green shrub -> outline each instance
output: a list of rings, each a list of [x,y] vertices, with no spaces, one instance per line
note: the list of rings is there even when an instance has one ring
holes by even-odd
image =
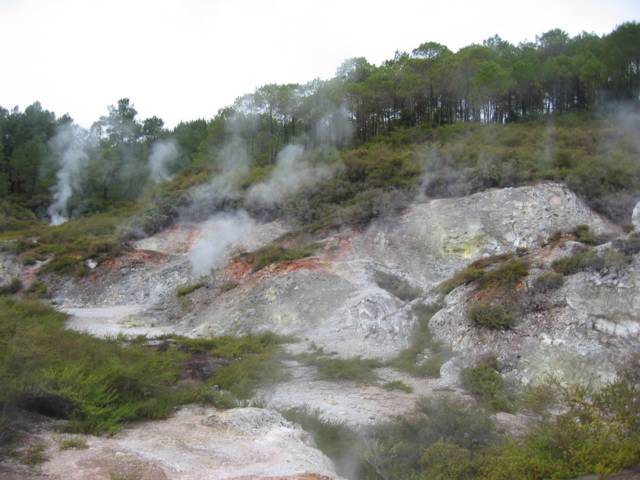
[[[126,421],[167,417],[178,405],[189,403],[212,403],[221,407],[233,406],[234,402],[228,393],[217,392],[211,387],[215,384],[245,399],[257,385],[276,379],[282,370],[278,358],[279,346],[284,339],[268,333],[255,336],[206,339],[165,338],[164,348],[153,348],[142,338],[126,341],[122,339],[102,339],[64,329],[65,315],[35,301],[22,301],[12,298],[1,298],[0,303],[0,385],[0,404],[31,409],[49,415],[67,418],[66,429],[73,432],[96,433],[117,431]],[[211,379],[204,382],[179,382],[185,365],[192,355],[203,352],[212,357],[227,359]]]
[[[221,293],[225,293],[229,291],[234,289],[239,286],[239,283],[234,281],[225,281],[220,287],[219,292]]]
[[[311,256],[315,249],[314,245],[296,248],[287,248],[275,245],[271,245],[254,252],[255,260],[254,259],[253,270],[254,272],[258,271],[272,264],[287,261],[296,260]]]
[[[322,418],[319,411],[306,408],[287,409],[281,414],[289,421],[300,425],[303,429],[311,434],[318,448],[333,461],[338,475],[353,479],[359,469],[359,463],[363,461],[361,454],[364,447],[362,438],[354,431],[341,422],[329,421]]]
[[[565,275],[572,275],[579,272],[586,271],[597,271],[603,269],[605,265],[604,259],[594,250],[588,249],[590,250],[580,250],[573,254],[556,260],[552,262],[552,267],[555,272]]]
[[[87,449],[88,445],[85,439],[81,438],[68,438],[61,441],[59,448],[62,450],[75,449]]]
[[[318,368],[318,374],[321,379],[335,381],[352,381],[362,383],[373,383],[379,378],[374,370],[383,366],[382,362],[376,359],[364,359],[358,356],[349,358],[335,358],[319,357],[312,363]]]
[[[487,328],[493,330],[508,330],[513,327],[516,321],[516,315],[514,312],[515,308],[511,306],[499,305],[494,305],[483,302],[475,302],[469,309],[467,313],[468,318],[477,326]]]
[[[0,296],[5,295],[10,295],[18,293],[23,288],[23,284],[19,278],[13,278],[9,283],[0,287]]]
[[[206,282],[197,282],[197,283],[185,285],[181,286],[176,289],[176,293],[177,297],[183,297],[188,295],[206,286]]]
[[[48,293],[48,288],[46,283],[42,281],[38,280],[34,280],[25,291],[26,295],[35,299],[42,299],[47,297]]]
[[[564,283],[564,279],[562,275],[558,273],[554,272],[545,272],[537,277],[533,282],[532,286],[534,293],[547,293],[557,289],[561,287]]]
[[[577,225],[572,232],[575,237],[577,241],[589,245],[596,245],[599,243],[601,243],[594,233],[593,233],[588,225]]]
[[[426,449],[420,459],[420,472],[415,479],[434,480],[463,480],[476,478],[478,471],[478,467],[474,457],[472,451],[453,443],[438,440],[438,441]]]
[[[481,280],[487,273],[487,268],[500,263],[508,262],[513,258],[513,254],[503,254],[495,256],[483,257],[473,262],[466,268],[455,273],[453,277],[441,283],[439,289],[443,294],[447,294],[459,286]],[[519,271],[522,272],[522,263],[516,260],[516,265],[508,267],[504,272],[508,277]],[[500,279],[499,274],[492,274],[487,282],[493,282]]]
[[[508,397],[505,388],[502,377],[494,368],[486,365],[479,365],[481,366],[465,368],[462,373],[462,379],[464,387],[488,405],[494,410],[499,411],[512,411],[513,407],[512,403]]]
[[[374,280],[379,287],[387,291],[393,295],[404,301],[410,301],[419,297],[422,293],[420,289],[416,287],[414,287],[405,280],[395,275],[380,271],[376,271],[374,275]]]
[[[382,386],[384,389],[390,391],[395,390],[402,391],[406,393],[411,393],[413,392],[413,388],[405,383],[401,381],[395,380],[397,381],[391,381],[384,384]]]

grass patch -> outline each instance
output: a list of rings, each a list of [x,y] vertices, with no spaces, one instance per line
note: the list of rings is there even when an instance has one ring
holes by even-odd
[[[317,367],[319,378],[332,381],[352,381],[360,383],[372,383],[379,380],[375,370],[383,366],[382,362],[376,359],[365,359],[358,356],[349,358],[333,358],[321,357],[316,359],[312,364]]]
[[[374,275],[374,280],[378,286],[400,299],[404,301],[410,301],[419,297],[422,293],[421,289],[413,286],[405,280],[395,275],[380,271],[376,271]]]
[[[68,438],[62,440],[59,445],[60,450],[77,449],[87,449],[88,445],[85,439],[81,438]]]
[[[413,313],[416,318],[415,323],[408,347],[402,351],[387,364],[392,367],[405,372],[417,377],[430,377],[435,378],[439,377],[442,364],[449,358],[449,353],[442,344],[434,339],[429,328],[429,322],[434,314],[442,307],[437,304],[419,305],[413,309]],[[431,355],[426,359],[422,357],[427,348]]]
[[[42,444],[35,444],[37,445],[32,445],[26,448],[26,450],[20,452],[17,457],[19,461],[25,465],[33,467],[39,465],[43,463],[47,460],[45,453],[46,449],[46,445]]]
[[[254,252],[254,256],[253,271],[256,272],[272,264],[287,261],[297,260],[311,256],[315,250],[315,245],[311,245],[302,247],[295,247],[288,248],[276,245],[271,245]]]
[[[395,390],[400,391],[402,391],[406,393],[411,393],[413,392],[413,388],[405,383],[401,381],[395,380],[397,381],[391,381],[384,384],[381,386],[386,390],[391,391]]]
[[[456,288],[479,280],[487,274],[487,268],[499,263],[505,262],[511,260],[514,256],[511,254],[502,254],[500,255],[485,257],[479,259],[473,262],[464,269],[457,272],[449,279],[441,283],[439,287],[440,292],[444,294],[448,294]]]
[[[65,429],[72,432],[95,433],[118,431],[125,422],[141,419],[164,418],[180,405],[188,403],[204,403],[227,407],[235,404],[230,392],[240,398],[247,398],[256,386],[274,379],[281,370],[277,357],[282,338],[269,334],[243,337],[225,337],[210,339],[190,339],[175,337],[161,349],[148,346],[144,337],[128,341],[121,339],[101,339],[64,329],[65,315],[37,302],[3,297],[0,301],[0,385],[0,405],[22,408],[67,420]],[[184,366],[194,353],[201,352],[228,360],[209,380],[201,382],[180,382]],[[219,385],[225,392],[215,392],[212,385]]]
[[[186,285],[181,286],[176,289],[176,294],[178,298],[186,296],[206,286],[206,282],[197,282],[197,283]]]

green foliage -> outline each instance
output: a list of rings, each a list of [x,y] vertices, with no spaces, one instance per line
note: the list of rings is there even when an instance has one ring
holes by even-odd
[[[357,465],[359,454],[358,450],[361,446],[362,440],[358,434],[342,423],[324,420],[320,415],[319,411],[306,408],[295,408],[282,412],[283,416],[291,422],[297,423],[307,432],[311,434],[318,448],[334,462],[338,474],[347,478],[353,478]]]
[[[37,302],[5,298],[0,300],[0,385],[0,404],[25,408],[68,419],[65,427],[70,431],[90,433],[111,432],[118,430],[124,422],[139,419],[167,417],[177,405],[188,403],[212,403],[225,408],[234,404],[230,395],[212,390],[214,384],[243,398],[248,397],[256,386],[276,378],[281,371],[277,356],[283,338],[267,333],[255,336],[206,339],[188,339],[177,336],[167,340],[167,348],[157,349],[147,346],[144,338],[131,341],[120,339],[100,339],[64,329],[65,315]],[[185,362],[196,352],[228,360],[207,383],[179,382]]]
[[[85,449],[89,447],[85,439],[81,438],[66,438],[61,441],[59,447],[61,450],[76,449]]]
[[[419,305],[413,308],[413,313],[416,318],[409,345],[406,349],[402,350],[398,355],[389,361],[389,366],[418,377],[431,377],[436,378],[440,376],[440,369],[442,365],[449,357],[449,353],[444,346],[433,338],[429,328],[429,322],[434,314],[442,307],[437,304]],[[427,359],[421,358],[427,348],[429,351],[429,355]]]
[[[13,278],[8,284],[0,286],[0,296],[6,295],[10,295],[18,293],[23,287],[22,283],[19,278]]]
[[[591,270],[592,271],[598,271],[605,267],[605,260],[594,250],[586,249],[584,250],[579,250],[573,254],[556,260],[552,262],[552,267],[554,271],[563,275],[572,275],[579,272]]]
[[[439,289],[443,294],[448,294],[456,288],[482,279],[487,273],[487,268],[499,263],[510,261],[514,256],[511,254],[504,254],[500,255],[483,257],[473,262],[466,268],[455,273],[454,276],[440,284]],[[510,267],[506,267],[507,276],[506,280],[513,279],[514,274],[517,274],[522,268],[520,261],[516,260],[515,268]],[[489,280],[485,280],[485,285],[491,282],[501,281],[500,275],[492,274]]]
[[[604,242],[593,233],[588,225],[578,225],[572,232],[576,238],[576,240],[582,243],[589,245],[596,245]]]
[[[395,390],[402,391],[406,393],[411,393],[413,392],[413,388],[405,383],[401,381],[395,380],[397,381],[391,381],[384,384],[382,386],[385,390],[389,390],[390,391]]]
[[[24,451],[19,452],[18,456],[18,460],[25,465],[33,467],[39,465],[43,463],[47,460],[45,453],[46,449],[46,445],[42,444],[37,444],[27,447]]]
[[[534,293],[539,293],[543,294],[548,293],[561,287],[564,283],[564,279],[562,275],[558,273],[554,272],[545,272],[540,275],[533,281],[532,286]]]
[[[380,271],[376,271],[374,275],[374,280],[379,287],[387,291],[393,295],[404,301],[410,301],[420,296],[422,292],[419,288],[413,286],[403,279],[395,275]]]
[[[253,265],[253,271],[256,272],[272,264],[281,262],[297,260],[313,255],[316,246],[311,245],[300,247],[294,247],[288,248],[277,245],[270,245],[259,250],[253,253],[255,259]]]
[[[480,365],[478,366],[465,368],[462,373],[462,379],[464,387],[496,411],[513,411],[512,401],[507,394],[502,377],[495,369],[487,365]]]
[[[219,291],[221,292],[219,293],[224,293],[234,289],[239,286],[239,283],[234,281],[225,281],[220,287]]]
[[[501,304],[494,305],[484,302],[474,302],[468,310],[467,315],[470,320],[477,326],[487,328],[493,330],[508,330],[513,327],[516,321],[515,307]]]
[[[195,283],[181,286],[176,289],[176,293],[177,297],[183,297],[188,295],[206,286],[206,282],[199,282]]]
[[[376,359],[364,359],[360,357],[342,358],[329,358],[321,356],[310,363],[317,367],[319,378],[332,381],[352,381],[360,383],[373,383],[379,378],[374,370],[383,366],[382,362]]]
[[[420,460],[421,469],[419,474],[416,478],[427,480],[459,480],[475,478],[477,474],[477,467],[472,452],[468,449],[452,443],[439,440],[425,450]]]

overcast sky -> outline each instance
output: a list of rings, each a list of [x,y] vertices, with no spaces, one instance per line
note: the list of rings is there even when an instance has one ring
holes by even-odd
[[[305,82],[317,77],[330,78],[344,59],[362,55],[375,64],[393,56],[395,50],[410,51],[424,41],[439,41],[454,50],[496,34],[514,43],[535,39],[535,35],[558,26],[573,35],[583,31],[605,34],[624,21],[640,20],[640,0],[576,1],[555,0],[503,1],[316,0],[0,0],[0,105],[10,109],[17,104],[22,108],[37,100],[58,114],[68,113],[82,125],[88,126],[106,111],[106,106],[128,96],[143,118],[157,114],[171,127],[181,120],[210,117],[239,96],[263,84]]]

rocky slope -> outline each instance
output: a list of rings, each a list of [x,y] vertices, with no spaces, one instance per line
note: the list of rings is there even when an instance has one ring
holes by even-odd
[[[313,257],[276,264],[254,273],[247,256],[230,254],[231,261],[204,279],[205,286],[180,299],[176,297],[176,287],[195,282],[187,254],[202,233],[203,224],[178,225],[137,243],[135,249],[117,260],[97,267],[88,280],[56,280],[54,302],[72,314],[68,327],[101,335],[178,333],[191,336],[250,333],[265,330],[296,336],[297,342],[288,346],[289,353],[313,352],[318,347],[342,357],[391,358],[409,344],[416,319],[414,305],[441,302],[443,306],[430,321],[431,333],[453,352],[435,379],[415,378],[390,368],[379,370],[380,382],[370,385],[320,380],[314,367],[293,356],[287,361],[290,379],[262,389],[257,397],[269,409],[309,406],[319,410],[322,416],[356,425],[371,425],[411,409],[420,396],[466,395],[459,382],[460,370],[488,353],[497,355],[501,372],[514,381],[528,383],[550,373],[562,379],[591,382],[609,378],[640,345],[640,257],[636,253],[629,262],[607,271],[585,272],[567,276],[562,286],[545,296],[544,307],[526,310],[513,329],[505,331],[482,330],[469,322],[465,311],[474,297],[473,286],[462,286],[443,296],[436,286],[478,258],[517,251],[531,262],[530,275],[517,287],[526,294],[539,274],[549,270],[552,260],[571,254],[579,245],[568,236],[551,244],[546,243],[555,231],[569,232],[579,225],[588,225],[595,234],[624,238],[623,233],[593,212],[563,185],[548,183],[533,186],[486,191],[466,197],[424,201],[410,205],[402,215],[377,221],[364,231],[345,230],[322,239]],[[65,464],[88,465],[84,471],[97,472],[116,449],[137,466],[139,461],[163,474],[153,478],[262,478],[312,473],[336,478],[327,460],[303,440],[303,434],[270,410],[241,410],[204,415],[188,408],[169,421],[135,426],[113,439],[92,439],[89,451],[66,453],[45,465],[44,471],[59,479]],[[254,439],[228,430],[222,438],[213,434],[206,415],[238,416],[233,428],[246,429],[257,418],[267,418]],[[266,245],[287,231],[285,224],[273,223],[257,226],[252,237],[230,247],[236,253]],[[413,393],[384,390],[380,384],[397,379],[413,387]],[[413,293],[408,298],[378,279],[381,271]],[[226,441],[245,454],[223,454]],[[263,458],[271,460],[247,465],[246,458]],[[192,467],[177,460],[183,454],[192,459]],[[518,420],[501,415],[506,424]]]

